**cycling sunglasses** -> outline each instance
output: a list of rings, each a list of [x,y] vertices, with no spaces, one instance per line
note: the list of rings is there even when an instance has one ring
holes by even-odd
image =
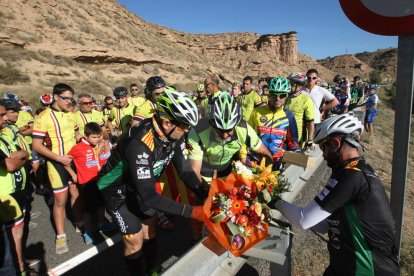
[[[285,99],[288,95],[288,93],[277,93],[277,94],[273,91],[272,90],[269,94],[269,97],[274,98]]]

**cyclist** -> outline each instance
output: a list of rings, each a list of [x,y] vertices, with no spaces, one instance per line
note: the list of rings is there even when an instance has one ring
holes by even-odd
[[[291,86],[291,90],[285,104],[285,108],[293,113],[295,117],[298,130],[298,140],[301,146],[305,144],[305,148],[316,149],[313,142],[314,126],[314,105],[310,97],[302,92],[303,87],[306,85],[306,75],[303,73],[297,72],[289,75],[287,78],[290,82]]]
[[[146,80],[146,86],[144,91],[146,100],[141,106],[137,106],[134,111],[134,116],[132,124],[135,125],[140,123],[143,119],[151,117],[155,114],[156,110],[156,105],[158,96],[165,90],[166,84],[163,78],[159,76],[153,76]]]
[[[349,111],[351,111],[358,106],[359,103],[363,100],[364,94],[364,89],[362,81],[360,76],[355,76],[353,79],[353,83],[351,86],[350,90],[351,98],[349,107]]]
[[[116,87],[113,92],[113,96],[115,97],[117,104],[112,108],[108,117],[109,122],[106,126],[109,128],[110,132],[113,137],[120,137],[122,134],[127,133],[131,125],[131,121],[133,117],[134,113],[134,106],[128,103],[128,92],[127,88],[123,87]],[[114,124],[113,126],[112,121]]]
[[[201,117],[201,109],[202,109],[201,105],[204,99],[208,98],[207,97],[205,89],[204,84],[201,83],[196,86],[196,94],[195,100],[194,100],[198,108],[200,119]]]
[[[265,104],[262,100],[262,99],[257,92],[253,90],[253,81],[252,77],[248,76],[246,76],[243,80],[242,94],[240,100],[242,111],[243,116],[242,114],[243,119],[247,122],[249,122],[252,113],[254,109]]]
[[[67,244],[64,228],[66,214],[65,210],[68,194],[67,196],[68,188],[71,195],[77,195],[77,191],[76,187],[72,182],[70,176],[63,167],[70,165],[72,158],[66,154],[76,143],[76,141],[81,139],[76,122],[75,114],[71,112],[74,92],[73,88],[66,84],[62,83],[58,83],[53,88],[53,102],[51,106],[43,111],[36,117],[33,129],[32,141],[33,150],[44,157],[47,161],[47,171],[50,183],[52,187],[54,195],[53,215],[56,231],[56,254],[63,254],[69,250]],[[43,142],[47,136],[50,143],[47,148]],[[75,214],[77,221],[80,221],[79,214]],[[75,203],[71,201],[71,204]]]
[[[4,222],[8,233],[17,268],[18,275],[23,274],[25,269],[22,245],[24,219],[24,215],[26,204],[26,198],[24,189],[26,182],[26,170],[23,168],[29,159],[29,155],[27,151],[23,150],[6,135],[3,131],[6,127],[6,123],[8,119],[4,99],[0,103],[0,184],[0,221]]]
[[[219,89],[219,86],[220,82],[219,78],[214,75],[210,75],[206,77],[204,81],[204,85],[206,93],[206,98],[202,100],[200,105],[201,107],[201,116],[202,118],[210,116],[209,115],[209,110],[210,110],[209,106],[212,102],[213,99],[218,96],[221,92]]]
[[[83,93],[78,96],[78,102],[79,110],[75,112],[77,125],[78,125],[80,135],[84,136],[84,128],[87,123],[92,122],[96,122],[101,126],[104,139],[108,139],[108,134],[106,130],[103,115],[103,113],[96,110],[92,108],[92,98],[89,94]]]
[[[324,158],[332,169],[332,174],[325,188],[306,206],[301,208],[279,199],[274,206],[291,222],[304,229],[310,228],[315,231],[322,233],[329,233],[328,247],[330,258],[330,263],[323,275],[400,275],[395,246],[395,228],[391,208],[383,184],[374,170],[360,155],[361,146],[359,142],[363,127],[358,119],[348,114],[344,114],[327,119],[318,126],[315,131],[315,142],[320,145]]]
[[[293,151],[300,151],[300,147],[298,143],[298,133],[296,121],[293,113],[283,107],[291,89],[290,83],[286,78],[276,77],[271,80],[269,84],[269,96],[268,105],[256,108],[253,112],[250,120],[250,124],[254,130],[255,130],[265,146],[267,147],[271,154],[273,159],[274,169],[280,169],[283,155],[285,149]]]
[[[188,136],[188,140],[189,150],[188,155],[193,169],[201,181],[201,176],[207,181],[219,177],[225,177],[230,173],[232,168],[231,163],[236,158],[238,153],[242,149],[241,157],[245,158],[245,152],[244,145],[256,152],[262,154],[271,158],[271,155],[257,135],[255,131],[242,119],[241,108],[236,99],[227,92],[223,92],[215,98],[210,106],[209,117],[201,119],[197,126],[191,129]]]
[[[98,186],[104,197],[107,209],[119,226],[123,239],[125,260],[131,275],[145,275],[147,266],[147,272],[156,268],[156,253],[157,249],[155,228],[157,223],[156,210],[192,218],[204,221],[202,206],[191,206],[182,204],[157,194],[155,187],[157,180],[171,160],[184,181],[200,198],[206,198],[207,192],[192,170],[184,153],[185,145],[183,136],[190,126],[195,126],[198,121],[198,113],[194,102],[184,93],[166,90],[158,98],[157,107],[153,117],[144,120],[130,130],[129,134],[122,137],[117,146],[100,172]]]
[[[377,87],[375,84],[371,84],[373,85],[368,86],[368,96],[365,109],[366,112],[364,121],[365,123],[365,130],[369,133],[367,134],[372,135],[374,130],[373,126],[374,120],[377,114],[377,106],[379,102],[379,99],[376,93]]]
[[[129,99],[129,103],[136,107],[138,107],[145,103],[145,98],[138,95],[139,93],[138,85],[134,83],[133,82],[130,86],[130,92],[131,96]]]

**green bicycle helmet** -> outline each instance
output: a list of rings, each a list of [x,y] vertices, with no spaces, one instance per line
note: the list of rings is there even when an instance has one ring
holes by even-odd
[[[291,87],[290,83],[286,78],[280,77],[276,77],[271,80],[269,86],[269,94],[279,94],[290,93],[291,89]]]
[[[168,114],[168,116],[172,118],[178,122],[189,126],[193,126],[197,125],[199,116],[197,107],[188,95],[182,92],[176,91],[166,86],[166,90],[162,93],[160,95],[157,100],[157,108],[158,112],[164,112]]]
[[[231,96],[228,92],[222,92],[221,94],[214,98],[212,102],[209,106],[209,120],[211,125],[215,128],[222,130],[228,130],[232,129],[240,122],[242,115],[241,108],[235,97]]]
[[[204,84],[198,84],[196,87],[196,92],[201,92],[205,90],[205,88]]]

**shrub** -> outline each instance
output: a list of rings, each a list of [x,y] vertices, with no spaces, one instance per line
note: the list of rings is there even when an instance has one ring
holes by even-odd
[[[7,66],[1,65],[0,66],[0,83],[4,84],[9,85],[15,84],[21,82],[27,82],[30,80],[29,76],[19,70],[12,65],[8,64],[5,65]]]
[[[370,76],[370,81],[371,83],[380,84],[382,82],[382,78],[381,71],[377,70],[375,70],[371,72],[369,78]]]

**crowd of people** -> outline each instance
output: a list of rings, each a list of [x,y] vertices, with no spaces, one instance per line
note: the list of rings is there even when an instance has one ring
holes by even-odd
[[[27,205],[30,194],[28,190],[32,185],[37,194],[53,194],[52,213],[56,233],[56,254],[65,254],[69,249],[65,234],[66,206],[68,200],[74,217],[74,224],[86,244],[93,244],[95,231],[112,231],[116,229],[122,234],[126,267],[131,275],[155,275],[162,270],[157,261],[157,225],[168,230],[175,227],[166,214],[183,216],[192,219],[192,233],[190,239],[195,242],[201,239],[202,225],[206,219],[201,206],[208,193],[210,180],[230,175],[233,160],[240,160],[248,165],[264,158],[277,170],[284,171],[283,155],[285,151],[303,152],[320,146],[329,166],[335,170],[325,189],[306,207],[302,209],[281,200],[272,203],[272,207],[279,209],[287,219],[305,228],[320,228],[331,233],[329,247],[332,262],[325,275],[338,275],[345,271],[355,274],[360,271],[398,271],[398,263],[394,263],[394,241],[393,224],[388,202],[381,183],[374,171],[359,154],[361,149],[360,139],[364,124],[367,131],[372,133],[378,102],[376,85],[365,86],[357,76],[351,85],[346,78],[337,76],[332,90],[322,87],[318,71],[310,68],[306,73],[295,72],[286,77],[260,78],[256,92],[253,77],[246,76],[241,83],[234,82],[228,90],[220,90],[220,78],[211,74],[195,87],[194,95],[178,91],[174,86],[168,86],[161,76],[152,76],[146,82],[142,97],[137,84],[113,89],[113,94],[105,97],[102,104],[87,93],[79,94],[75,100],[75,89],[64,83],[55,84],[52,93],[40,96],[41,107],[35,111],[15,94],[8,91],[0,102],[0,221],[10,253],[0,271],[26,273],[22,242]],[[363,123],[348,113],[358,107],[363,107],[367,113]],[[369,210],[377,207],[382,209],[374,219]],[[112,218],[113,224],[105,220],[105,210]],[[356,240],[361,243],[358,248],[354,245]],[[355,254],[363,250],[366,254]]]

